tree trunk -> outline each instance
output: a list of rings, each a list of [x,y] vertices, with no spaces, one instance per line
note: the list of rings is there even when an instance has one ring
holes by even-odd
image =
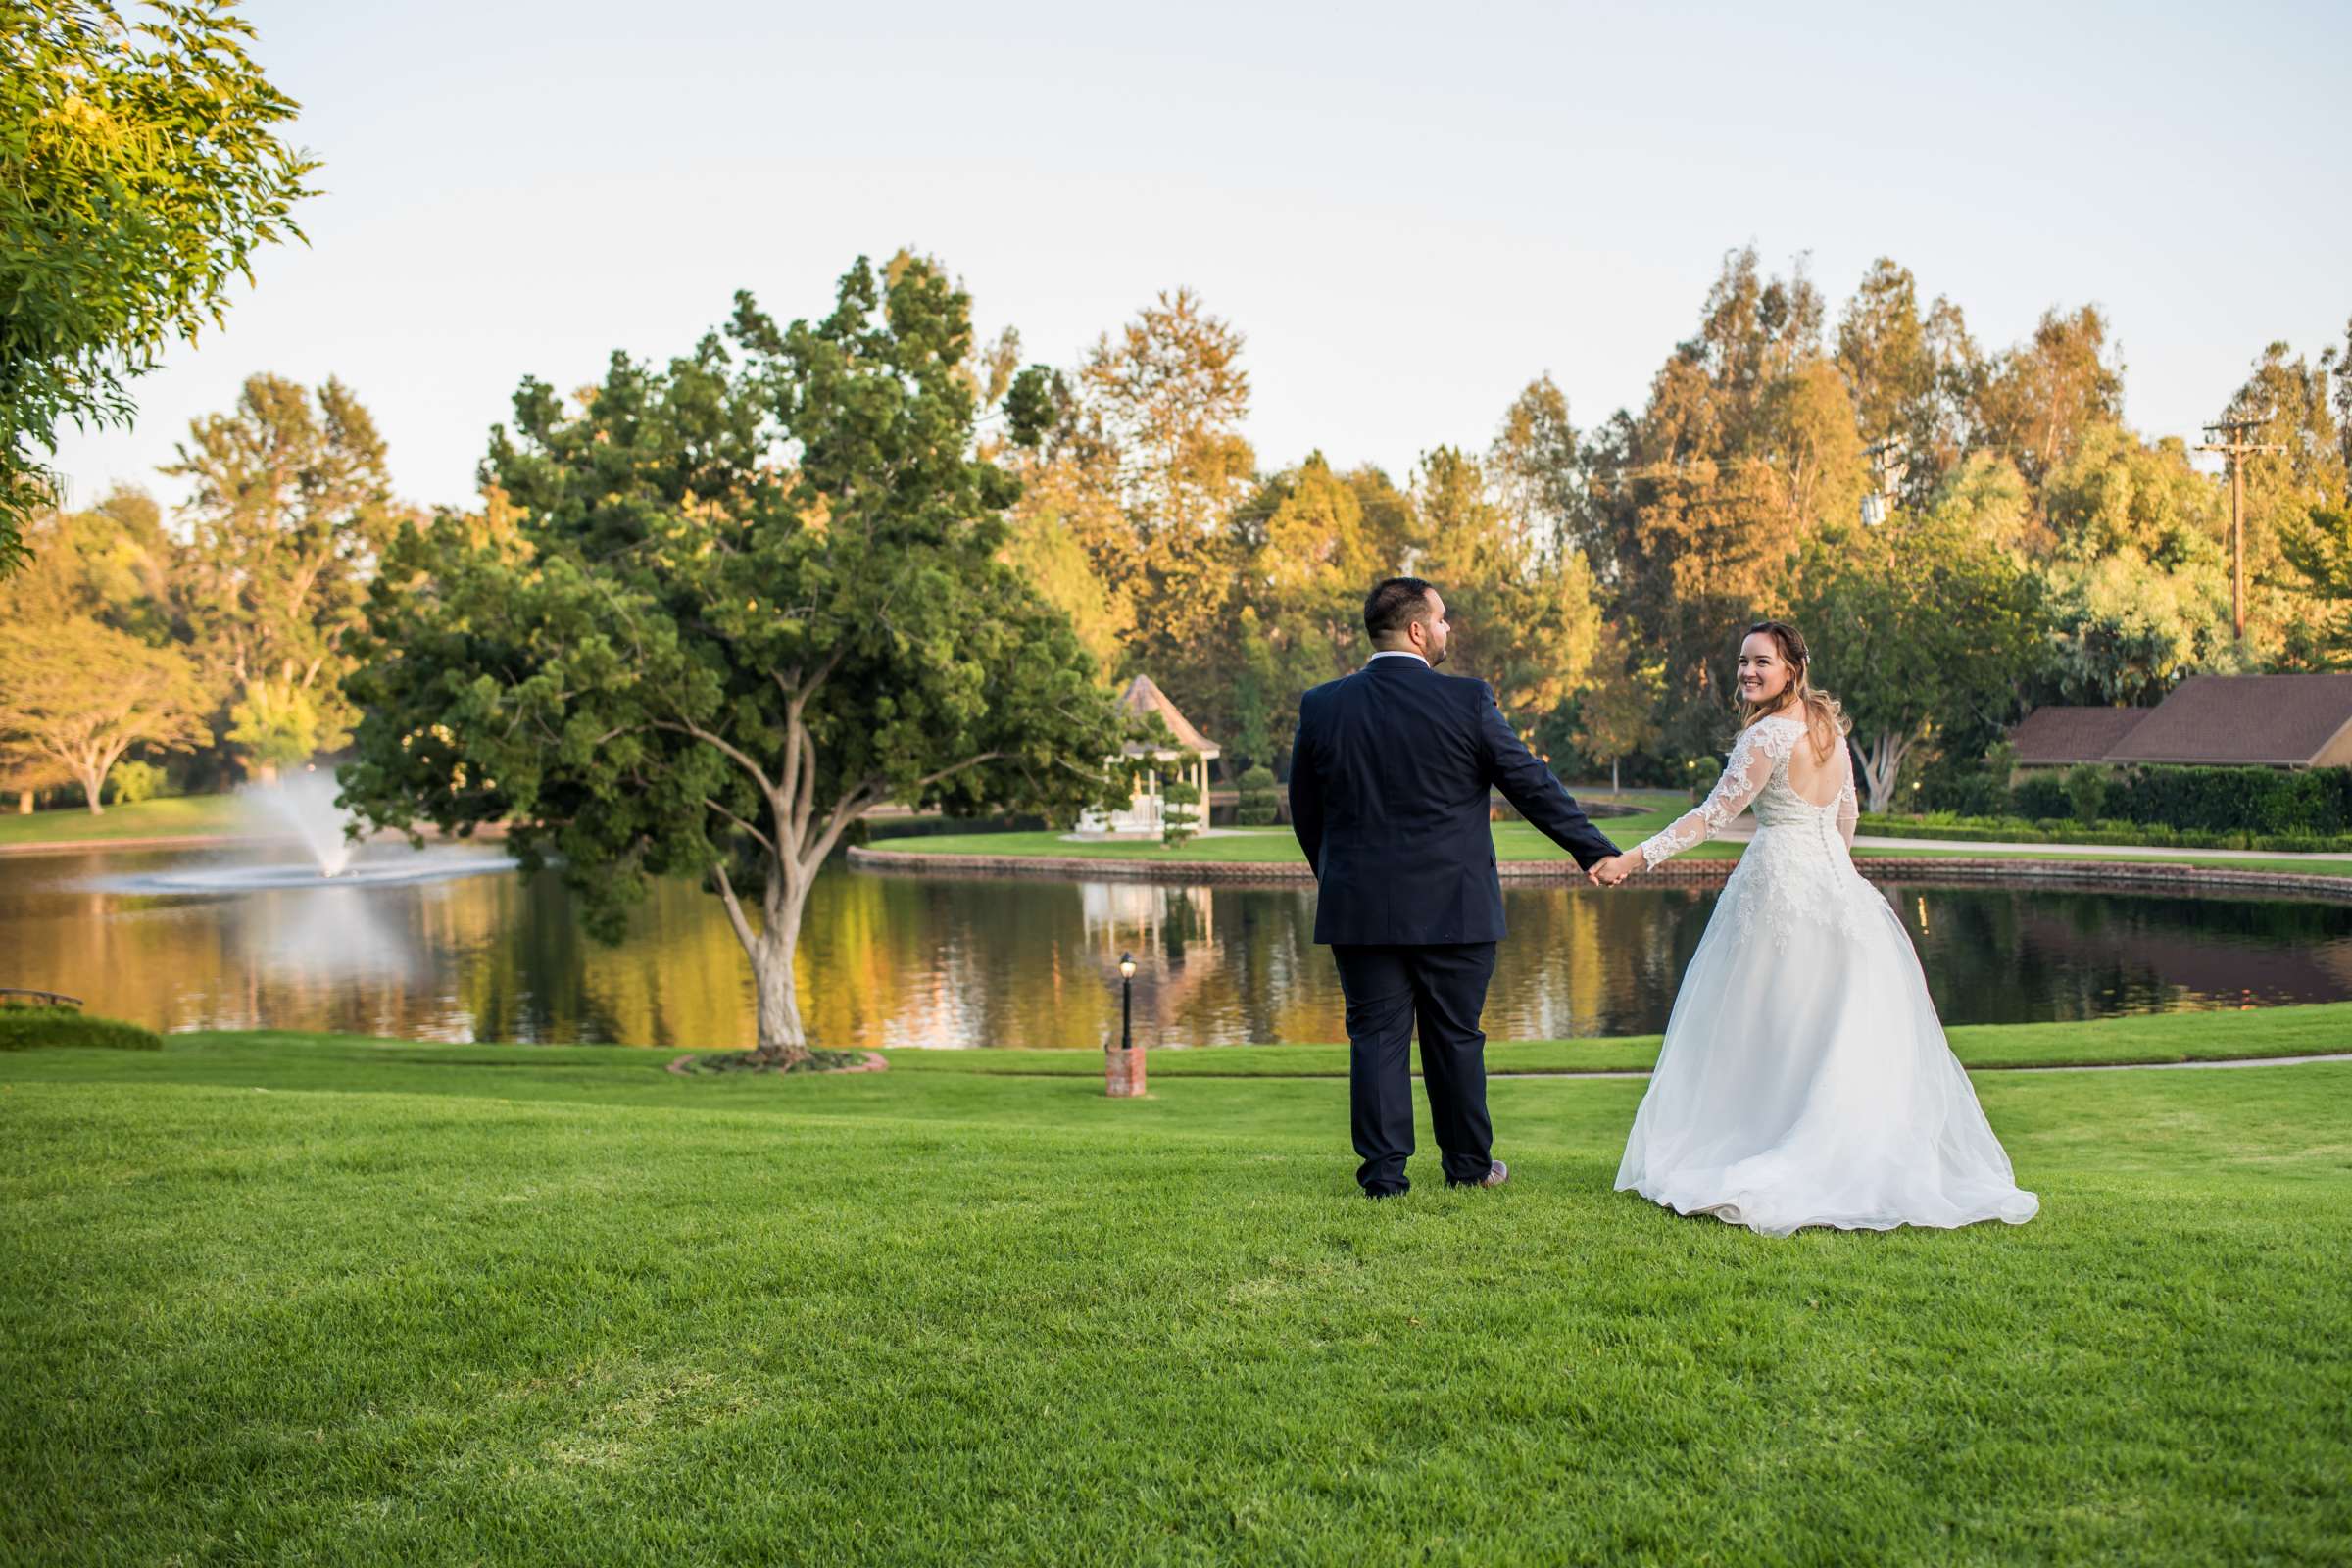
[[[764,1063],[787,1068],[808,1058],[810,1053],[798,1003],[795,958],[803,901],[797,898],[775,901],[752,956],[757,997],[758,1045],[755,1055]]]
[[[1912,746],[1911,738],[1890,732],[1879,732],[1863,750],[1864,781],[1867,800],[1866,808],[1873,812],[1885,812],[1890,808],[1901,766]]]
[[[1619,760],[1611,759],[1611,795],[1615,796],[1621,793],[1619,778]]]
[[[93,815],[103,815],[103,807],[101,803],[105,774],[102,770],[74,767],[74,775],[83,788],[88,811]]]
[[[34,791],[28,788],[20,789],[17,810],[19,814],[31,814],[34,810]]]
[[[275,787],[279,781],[277,765],[273,762],[263,761],[258,763],[256,768],[258,781],[266,787]]]

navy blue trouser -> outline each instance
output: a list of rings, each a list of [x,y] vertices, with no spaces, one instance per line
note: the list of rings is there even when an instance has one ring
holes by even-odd
[[[1351,1131],[1361,1162],[1356,1177],[1367,1194],[1378,1197],[1406,1192],[1405,1163],[1415,1147],[1408,1051],[1416,1023],[1433,1125],[1447,1182],[1482,1181],[1491,1171],[1492,1130],[1487,1108],[1481,1012],[1495,961],[1494,942],[1424,946],[1333,945],[1333,952],[1347,1004],[1346,1016],[1350,1045]]]

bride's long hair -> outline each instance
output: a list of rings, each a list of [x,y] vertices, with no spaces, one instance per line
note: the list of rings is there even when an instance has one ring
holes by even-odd
[[[1741,727],[1793,708],[1803,720],[1818,762],[1826,763],[1851,726],[1836,698],[1811,686],[1809,650],[1800,632],[1791,623],[1768,618],[1751,625],[1741,638],[1762,634],[1769,636],[1793,673],[1788,687],[1767,704],[1752,704],[1741,698]]]

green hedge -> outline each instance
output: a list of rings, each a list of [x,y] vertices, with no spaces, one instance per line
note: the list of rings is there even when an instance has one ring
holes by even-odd
[[[2352,769],[2336,767],[2290,770],[2257,767],[2146,766],[2122,770],[2109,779],[2101,814],[2144,824],[2162,824],[2184,830],[2244,831],[2259,834],[2313,834],[2332,836],[2352,832]]]
[[[2031,819],[2019,816],[1965,816],[1949,812],[1932,812],[1920,817],[1862,813],[1857,831],[1883,837],[1979,842],[2060,843],[2105,846],[2195,849],[2241,849],[2286,853],[2352,852],[2352,834],[2215,832],[2175,829],[2164,824],[2144,825],[2104,819],[2093,827],[2062,815]]]
[[[863,843],[890,839],[967,835],[981,833],[1045,831],[1050,825],[1043,816],[1023,815],[972,818],[939,816],[897,815],[863,818],[852,826],[851,842]]]
[[[2083,818],[2086,805],[2098,820],[2193,833],[2337,836],[2352,832],[2352,768],[2280,769],[2264,767],[2149,765],[2112,768],[2078,767],[2065,773],[2036,773],[2020,779],[2007,791],[1978,789],[1959,799],[1947,788],[1936,803],[1973,814],[2028,819]]]
[[[42,1047],[89,1047],[133,1050],[160,1050],[164,1040],[155,1032],[130,1023],[84,1014],[75,1009],[53,1006],[0,1005],[0,1051],[27,1050]]]

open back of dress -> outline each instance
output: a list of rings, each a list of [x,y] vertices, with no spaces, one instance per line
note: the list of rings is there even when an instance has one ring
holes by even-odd
[[[1758,830],[1727,883],[1681,984],[1651,1085],[1639,1110],[1615,1184],[1684,1213],[1706,1213],[1776,1236],[1806,1226],[1886,1229],[1901,1225],[1957,1226],[1993,1218],[2021,1224],[2037,1212],[2037,1198],[2016,1186],[2012,1169],[1946,1040],[1910,939],[1885,898],[1854,869],[1849,853],[1856,816],[1850,764],[1841,746],[1825,761],[1805,756],[1807,787],[1838,779],[1829,799],[1810,801],[1791,784],[1791,754],[1810,747],[1801,721],[1775,717],[1748,726],[1709,799],[1640,848],[1649,867],[1712,835],[1752,806]]]

